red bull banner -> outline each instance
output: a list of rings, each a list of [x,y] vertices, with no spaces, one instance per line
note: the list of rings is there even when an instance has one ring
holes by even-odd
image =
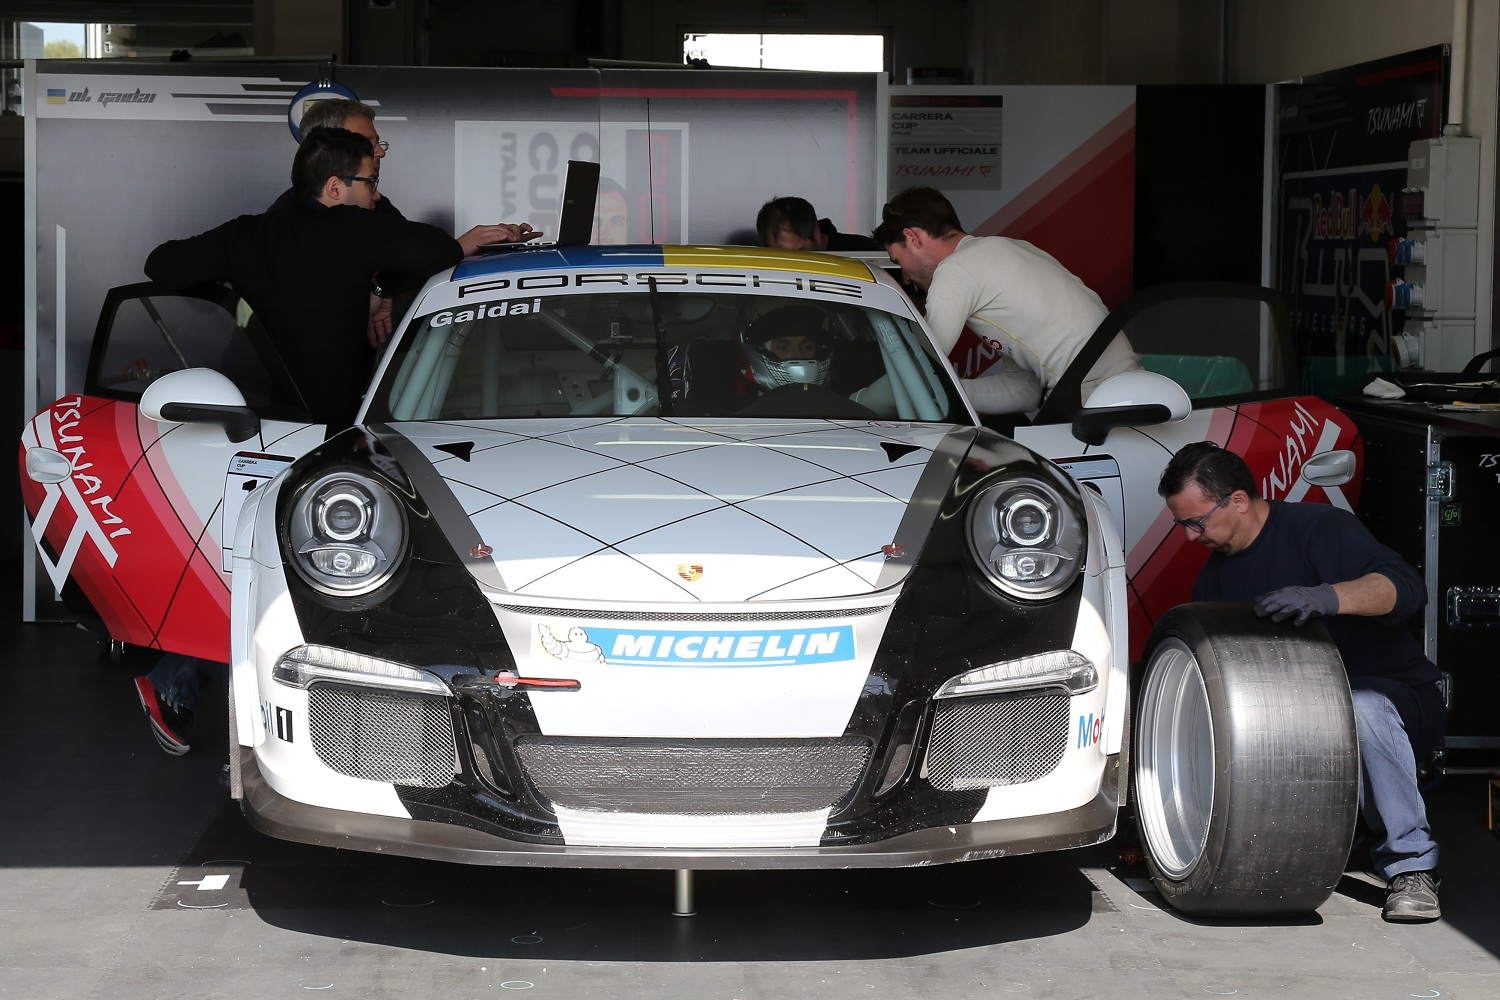
[[[1450,51],[1443,45],[1306,78],[1301,84],[1281,86],[1277,91],[1279,216],[1277,223],[1277,284],[1287,298],[1296,350],[1304,375],[1303,390],[1331,397],[1350,391],[1369,370],[1390,370],[1393,338],[1403,330],[1404,312],[1385,303],[1386,282],[1403,276],[1403,268],[1391,261],[1389,243],[1406,232],[1397,194],[1405,184],[1409,143],[1441,134]]]
[[[1387,309],[1384,292],[1387,282],[1403,270],[1390,264],[1389,245],[1396,232],[1391,196],[1405,183],[1405,160],[1397,163],[1285,175],[1282,179],[1281,235],[1282,243],[1280,286],[1286,293],[1294,340],[1311,392],[1333,396],[1352,386],[1368,371],[1389,369],[1393,334],[1399,332],[1400,311]]]

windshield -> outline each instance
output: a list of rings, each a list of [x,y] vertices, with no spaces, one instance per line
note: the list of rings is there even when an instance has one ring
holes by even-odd
[[[372,420],[492,419],[570,416],[802,417],[968,422],[957,392],[914,320],[867,305],[741,293],[690,293],[642,290],[518,298],[441,310],[414,319],[387,368],[366,418]]]

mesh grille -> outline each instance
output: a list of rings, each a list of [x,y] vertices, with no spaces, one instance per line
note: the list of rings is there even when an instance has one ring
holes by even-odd
[[[953,791],[1034,781],[1053,771],[1063,758],[1068,738],[1068,698],[1061,694],[1052,696],[1025,697],[996,700],[956,699],[939,701],[927,753],[927,778],[938,789]]]
[[[315,754],[331,769],[353,777],[405,785],[440,787],[449,784],[455,775],[456,750],[447,698],[320,683],[309,688],[310,735]]]
[[[864,739],[708,740],[616,739],[527,736],[516,741],[516,751],[536,791],[557,805],[578,809],[694,815],[760,814],[811,811],[830,807],[846,795],[860,777],[871,749]]]

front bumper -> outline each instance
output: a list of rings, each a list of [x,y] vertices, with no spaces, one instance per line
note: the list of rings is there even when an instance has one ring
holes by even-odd
[[[1115,833],[1118,805],[1117,758],[1109,756],[1100,792],[1083,806],[1055,813],[921,829],[876,842],[841,846],[713,849],[600,847],[530,844],[447,823],[336,810],[299,803],[276,792],[262,776],[254,754],[239,754],[239,777],[243,788],[242,809],[253,828],[275,838],[317,845],[452,862],[509,866],[651,869],[881,868],[915,866],[1039,853],[1096,845]]]

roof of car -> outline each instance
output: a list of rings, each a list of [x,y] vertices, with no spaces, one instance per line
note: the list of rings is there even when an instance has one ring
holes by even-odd
[[[871,271],[863,262],[828,255],[751,247],[640,244],[617,246],[547,246],[503,245],[481,256],[465,260],[454,268],[453,280],[519,271],[598,267],[754,267],[760,270],[782,270],[821,274],[848,279],[874,281]]]

